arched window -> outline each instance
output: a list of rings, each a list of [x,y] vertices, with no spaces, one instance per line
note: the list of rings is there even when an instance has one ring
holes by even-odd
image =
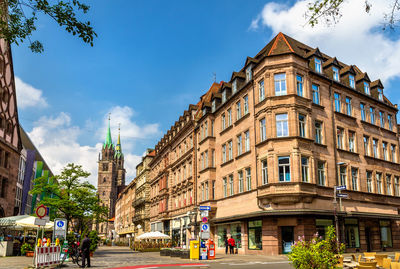
[[[103,196],[105,196],[105,191],[103,191]]]
[[[103,182],[106,182],[106,177],[104,177],[103,180]]]

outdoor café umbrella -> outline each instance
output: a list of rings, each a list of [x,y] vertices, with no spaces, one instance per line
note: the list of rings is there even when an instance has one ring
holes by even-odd
[[[170,236],[169,236],[158,231],[154,232],[151,232],[145,233],[137,237],[137,239],[141,240],[144,239],[170,239]]]

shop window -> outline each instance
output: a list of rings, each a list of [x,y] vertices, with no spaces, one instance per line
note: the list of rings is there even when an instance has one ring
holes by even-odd
[[[218,247],[223,248],[225,248],[225,240],[227,237],[227,227],[224,225],[219,225],[221,226],[217,226],[218,243]]]
[[[248,249],[253,250],[261,250],[262,248],[262,220],[256,220],[252,221],[249,221],[248,224]]]
[[[359,248],[360,246],[359,230],[358,221],[357,219],[345,219],[345,227],[346,243],[346,247],[351,248]]]
[[[391,224],[389,220],[382,220],[378,223],[380,224],[381,242],[382,247],[386,248],[387,247],[392,247],[392,239],[391,228]]]
[[[236,246],[237,248],[241,248],[242,247],[241,230],[241,224],[239,223],[235,223],[237,224],[231,224],[230,227],[230,233],[232,237],[235,241]]]
[[[328,230],[328,227],[333,225],[333,220],[327,219],[316,219],[316,229],[318,233],[318,235],[325,239],[326,234]]]

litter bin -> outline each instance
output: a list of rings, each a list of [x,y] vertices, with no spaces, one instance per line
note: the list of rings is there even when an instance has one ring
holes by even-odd
[[[190,259],[197,259],[198,261],[199,257],[199,241],[197,240],[194,240],[190,241]]]

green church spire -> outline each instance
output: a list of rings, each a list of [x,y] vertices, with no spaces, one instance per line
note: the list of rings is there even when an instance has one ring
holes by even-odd
[[[109,113],[108,123],[108,127],[105,141],[103,145],[103,148],[109,148],[113,147],[111,135],[110,124],[110,115]]]
[[[117,158],[121,158],[119,157],[123,156],[121,144],[120,137],[120,127],[119,125],[118,132],[119,130],[118,137],[116,147],[115,157]]]

